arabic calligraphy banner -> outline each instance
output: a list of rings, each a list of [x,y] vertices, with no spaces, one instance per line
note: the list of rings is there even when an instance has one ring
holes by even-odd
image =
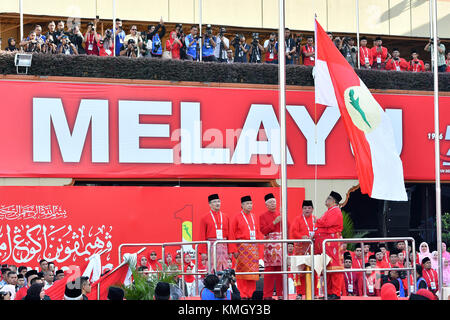
[[[15,106],[0,108],[0,146],[0,176],[9,177],[134,178],[211,178],[274,179],[279,177],[279,150],[278,91],[271,89],[225,88],[53,82],[39,81],[6,81],[0,81],[3,106]],[[288,176],[292,179],[311,179],[315,177],[315,168],[319,179],[356,179],[355,161],[338,109],[314,104],[314,91],[291,90],[286,92],[287,110],[286,126],[288,150]],[[433,95],[374,93],[375,98],[386,111],[394,127],[395,143],[403,161],[405,180],[434,180],[434,136]],[[450,179],[450,98],[444,95],[440,99],[441,167],[444,181]],[[417,157],[418,151],[426,157]]]
[[[256,216],[265,211],[264,195],[271,192],[279,199],[277,188],[243,188],[175,187],[82,187],[67,186],[63,187],[0,187],[0,263],[37,267],[39,260],[53,261],[58,268],[80,263],[93,254],[107,249],[109,251],[102,255],[102,265],[118,265],[118,245],[125,243],[145,243],[186,242],[183,250],[194,251],[189,241],[198,241],[199,223],[202,216],[209,213],[207,196],[212,193],[218,193],[222,201],[222,212],[231,216],[240,212],[240,197],[247,195],[252,196]],[[301,204],[304,199],[304,188],[289,188],[288,193],[289,220],[301,212]],[[123,252],[137,252],[141,247],[127,247]],[[173,253],[180,247],[172,247],[167,250]],[[160,248],[155,248],[157,252],[161,258]]]

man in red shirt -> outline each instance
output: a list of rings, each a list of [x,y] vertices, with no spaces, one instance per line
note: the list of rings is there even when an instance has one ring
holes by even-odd
[[[409,66],[407,61],[405,59],[400,57],[400,53],[398,49],[394,48],[392,53],[393,57],[393,58],[388,60],[386,64],[386,70],[401,71],[407,71]]]
[[[357,296],[361,295],[362,289],[362,284],[360,281],[363,279],[359,277],[357,272],[348,271],[343,273],[344,277],[344,286],[345,292],[343,289],[343,295],[346,296]],[[348,255],[344,257],[344,267],[345,269],[349,269],[354,268],[353,265],[353,260],[351,256],[352,255]]]
[[[339,193],[332,191],[326,200],[325,204],[328,209],[321,218],[318,219],[316,224],[317,230],[315,234],[316,239],[314,251],[321,255],[323,251],[322,245],[325,239],[342,239],[343,221],[342,213],[339,206],[339,203],[342,199]],[[327,267],[327,270],[343,270],[343,256],[342,247],[339,242],[328,242],[326,246],[326,253],[331,259],[331,260]],[[340,299],[342,284],[344,280],[341,271],[336,273],[329,273],[327,276],[327,284],[328,298],[329,300]]]
[[[432,269],[431,265],[431,261],[429,257],[422,258],[423,277],[427,283],[428,290],[435,294],[439,290],[438,275],[436,271],[437,270]]]
[[[177,35],[177,33],[175,30],[170,33],[170,37],[169,38],[166,42],[166,50],[171,52],[172,58],[173,59],[179,60],[180,58],[180,50],[183,45]]]
[[[418,59],[419,55],[415,49],[414,48],[411,52],[412,59],[409,63],[408,71],[417,72],[424,72],[425,70],[424,62],[422,60]]]
[[[364,255],[365,261],[364,261],[365,263],[369,262],[369,257],[375,253],[371,252],[370,251],[370,245],[368,244],[364,244]]]
[[[230,225],[231,229],[230,236],[231,240],[257,240],[261,239],[259,231],[259,222],[251,212],[252,208],[252,201],[250,196],[245,196],[241,198],[241,205],[242,209],[240,213],[236,214]],[[230,246],[230,250],[234,255],[236,259],[236,272],[259,272],[259,252],[258,244],[250,243],[232,243]],[[259,279],[258,274],[253,274],[251,275],[236,275],[237,285],[240,291],[241,297],[244,301],[250,299],[256,288],[256,283]]]
[[[382,46],[382,41],[381,37],[376,37],[374,45],[375,46],[371,48],[371,53],[373,61],[372,68],[375,69],[381,69],[381,70],[385,69],[385,66],[387,61],[390,57],[387,48]]]
[[[264,198],[266,206],[268,210],[260,215],[260,231],[264,236],[264,240],[282,240],[281,221],[281,217],[280,213],[277,209],[277,203],[273,194],[269,192]],[[268,243],[264,244],[264,265],[265,271],[281,271],[282,261],[282,243]],[[263,300],[272,300],[272,297],[275,284],[278,299],[282,299],[283,295],[283,285],[282,281],[283,277],[282,274],[265,274],[264,279]]]
[[[220,211],[221,206],[221,202],[218,194],[212,194],[208,196],[208,202],[211,210],[201,218],[200,225],[200,241],[206,241],[225,240],[229,239],[230,222],[228,216]],[[219,244],[217,246],[217,271],[221,271],[228,268],[228,261],[229,257],[227,244]],[[206,245],[199,245],[199,251],[201,254],[201,260],[207,260],[207,249]],[[213,267],[214,255],[211,245],[211,267]]]
[[[446,72],[450,72],[450,52],[447,53],[446,66],[447,66],[446,68]]]
[[[314,238],[316,218],[313,214],[313,204],[311,200],[304,200],[302,204],[302,214],[296,217],[290,229],[290,239],[312,239]],[[296,274],[295,280],[296,286],[297,296],[297,300],[301,300],[302,296],[306,294],[306,274]],[[305,255],[310,254],[310,244],[306,243],[294,243],[294,255]],[[319,295],[317,286],[318,280],[318,276],[316,273],[314,278],[315,282],[314,289],[315,287],[315,296]]]
[[[359,50],[360,60],[360,64],[361,68],[370,69],[372,64],[373,64],[373,57],[371,53],[371,51],[367,46],[367,38],[364,36],[360,38],[360,46]]]
[[[303,64],[306,66],[314,66],[315,64],[315,53],[314,40],[312,35],[308,36],[307,37],[307,42],[305,46],[303,46],[302,50],[303,60]]]

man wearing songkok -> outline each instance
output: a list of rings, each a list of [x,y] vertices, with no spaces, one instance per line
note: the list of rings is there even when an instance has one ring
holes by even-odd
[[[245,196],[241,198],[241,205],[242,209],[240,213],[236,214],[231,224],[230,238],[233,240],[257,240],[261,239],[259,231],[259,223],[251,211],[253,206],[251,196]],[[234,243],[230,245],[230,251],[233,252],[236,259],[236,272],[259,272],[259,259],[258,244],[250,243]],[[237,285],[240,291],[242,300],[249,300],[256,288],[256,283],[259,278],[258,274],[252,275],[236,275]]]
[[[221,201],[218,194],[212,194],[208,196],[208,201],[210,208],[209,212],[203,216],[200,222],[200,241],[211,241],[211,250],[210,254],[211,260],[211,268],[214,264],[214,260],[212,242],[216,240],[229,240],[230,220],[227,215],[220,211]],[[229,257],[227,244],[219,243],[217,246],[217,272],[228,268],[228,261]],[[201,260],[207,260],[207,245],[199,245],[199,251],[201,255]]]
[[[428,288],[432,293],[436,294],[439,288],[438,281],[438,275],[436,271],[437,270],[432,269],[431,265],[431,261],[429,257],[422,258],[423,277],[425,280],[427,284]]]
[[[314,237],[316,226],[316,218],[313,214],[313,204],[311,200],[304,200],[302,204],[302,214],[295,218],[293,223],[290,228],[290,239],[314,239]],[[296,274],[294,279],[295,279],[296,290],[297,294],[297,300],[302,299],[302,295],[306,295],[306,274]],[[294,243],[294,255],[307,255],[311,253],[310,244],[305,242],[306,243],[300,243],[296,242],[298,243]],[[319,295],[317,286],[318,280],[318,276],[316,273],[314,277],[315,283],[314,287],[315,289],[315,296]]]
[[[260,230],[262,235],[264,235],[264,240],[282,240],[281,217],[280,213],[277,209],[277,203],[273,194],[269,192],[264,198],[266,206],[268,210],[260,215]],[[281,271],[282,261],[282,245],[279,241],[272,243],[268,243],[264,244],[264,265],[265,271]],[[271,300],[275,284],[278,299],[282,299],[283,291],[282,274],[265,274],[264,279],[263,300]]]
[[[317,230],[315,234],[315,253],[322,254],[322,244],[325,239],[342,239],[343,221],[342,213],[339,206],[339,203],[342,199],[339,193],[332,191],[326,200],[325,204],[328,209],[321,218],[318,219],[316,223]],[[337,242],[327,242],[325,253],[332,259],[327,266],[327,270],[343,270],[343,255],[341,243]],[[328,299],[332,300],[336,299],[340,299],[341,289],[343,285],[344,278],[341,272],[329,273],[327,276],[327,283]]]

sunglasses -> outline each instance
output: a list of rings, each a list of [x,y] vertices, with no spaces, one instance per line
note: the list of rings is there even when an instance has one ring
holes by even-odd
[[[157,254],[156,253],[152,253],[152,254],[149,255],[151,256],[156,256]]]
[[[131,29],[132,31],[136,31],[138,29]]]

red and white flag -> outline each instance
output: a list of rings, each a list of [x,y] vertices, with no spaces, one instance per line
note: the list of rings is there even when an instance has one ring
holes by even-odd
[[[361,192],[377,199],[397,201],[407,201],[407,196],[405,188],[402,163],[398,151],[396,150],[393,130],[390,119],[352,68],[330,39],[319,23],[315,19],[315,44],[316,42],[314,75],[315,85],[315,101],[319,104],[339,108],[355,156],[357,172],[360,184]]]
[[[63,300],[66,286],[67,282],[73,281],[82,276],[88,265],[90,261],[84,261],[81,266],[70,265],[68,270],[64,271],[65,275],[63,279],[55,281],[53,285],[45,291],[45,294],[50,297],[51,300]]]

